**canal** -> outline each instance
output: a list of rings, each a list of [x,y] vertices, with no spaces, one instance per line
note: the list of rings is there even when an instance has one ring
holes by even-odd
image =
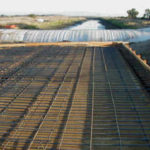
[[[71,26],[65,29],[70,30],[101,30],[99,29],[104,30],[105,28],[105,26],[101,24],[99,20],[88,20],[80,24]]]

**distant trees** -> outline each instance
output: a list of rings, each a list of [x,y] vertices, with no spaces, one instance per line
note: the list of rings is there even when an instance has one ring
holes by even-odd
[[[128,17],[129,18],[133,19],[137,18],[137,17],[139,13],[135,8],[133,8],[127,11]],[[145,10],[143,17],[140,19],[149,19],[150,21],[150,9],[148,8],[146,9]]]
[[[145,9],[145,12],[143,18],[150,19],[150,9]]]
[[[127,11],[128,15],[128,18],[132,18],[133,19],[137,18],[137,16],[139,13],[135,8],[131,8],[133,9]]]
[[[35,18],[37,16],[34,14],[29,14],[28,17]]]
[[[1,15],[0,16],[1,17],[7,17],[3,14]]]

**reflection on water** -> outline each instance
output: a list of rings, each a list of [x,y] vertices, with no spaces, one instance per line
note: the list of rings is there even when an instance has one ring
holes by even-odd
[[[71,30],[82,30],[86,29],[90,30],[95,29],[105,29],[105,26],[101,24],[99,20],[90,20],[86,21],[79,25],[72,26],[66,29]]]

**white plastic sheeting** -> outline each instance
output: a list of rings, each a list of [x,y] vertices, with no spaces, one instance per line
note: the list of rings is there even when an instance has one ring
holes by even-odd
[[[69,41],[77,42],[86,41],[123,41],[134,42],[143,41],[149,39],[150,39],[150,32],[146,30],[147,31],[140,29],[142,30],[21,30],[7,29],[3,29],[1,30],[0,31],[0,42],[50,42]]]

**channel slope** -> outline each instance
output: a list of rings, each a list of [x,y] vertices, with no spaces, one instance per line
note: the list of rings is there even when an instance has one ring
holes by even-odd
[[[142,150],[146,150],[150,149],[150,112],[149,97],[136,76],[116,48],[112,47],[74,47],[44,46],[42,47],[23,47],[1,50],[0,52],[2,59],[1,68],[5,66],[9,70],[10,64],[18,62],[18,69],[6,78],[3,77],[0,88],[0,149],[14,149],[18,150],[27,149],[49,149],[78,150],[82,149],[99,150],[99,149],[106,150]],[[19,64],[21,56],[23,57],[25,65]],[[27,59],[30,54],[33,59]],[[4,75],[1,72],[1,77]],[[14,56],[14,58],[7,56]]]

